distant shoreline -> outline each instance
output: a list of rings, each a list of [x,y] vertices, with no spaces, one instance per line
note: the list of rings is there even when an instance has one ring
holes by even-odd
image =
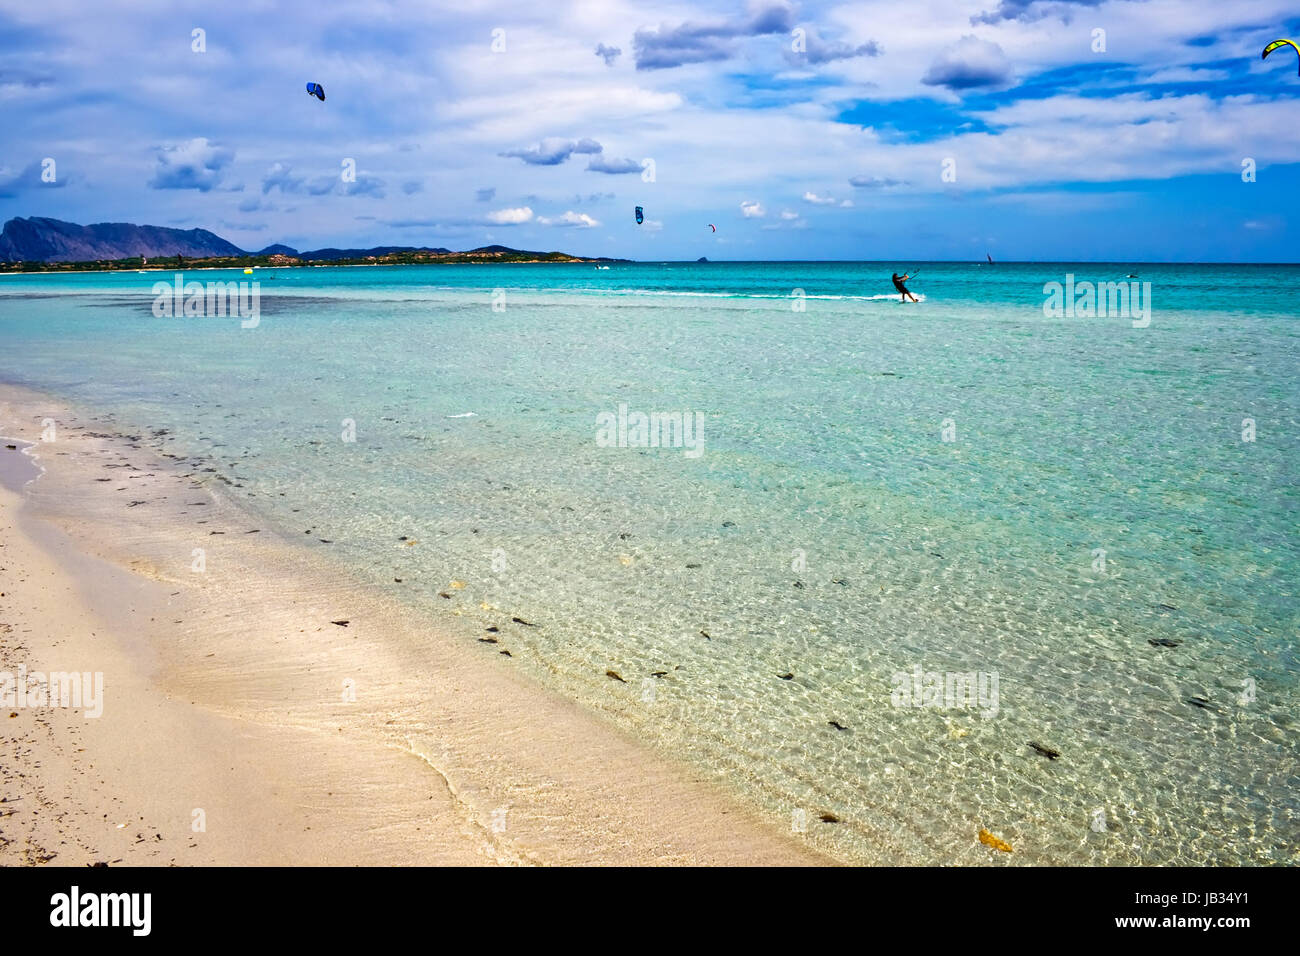
[[[102,265],[89,262],[71,262],[68,268],[58,268],[56,263],[0,263],[0,274],[32,275],[113,272],[129,273],[136,272],[219,271],[251,269],[283,269],[356,266],[362,267],[508,264],[575,264],[630,263],[635,260],[577,257],[562,253],[550,253],[541,258],[533,254],[494,254],[479,256],[458,253],[417,257],[403,253],[401,257],[345,258],[334,260],[311,260],[273,261],[266,257],[233,258],[211,257],[163,266],[132,264],[135,260],[113,260]],[[22,266],[43,266],[47,268],[26,268]]]
[[[0,268],[0,276],[87,274],[106,273],[136,274],[141,273],[173,273],[179,271],[231,271],[249,268],[265,270],[316,268],[379,267],[402,267],[411,266],[508,264],[513,265],[545,264],[550,265],[561,264],[565,265],[588,264],[601,261],[634,264],[635,260],[576,260],[480,260],[469,262],[331,262],[327,261],[300,263],[290,265],[244,266],[237,265],[207,266],[191,266],[187,264],[162,268],[102,268],[23,270]]]

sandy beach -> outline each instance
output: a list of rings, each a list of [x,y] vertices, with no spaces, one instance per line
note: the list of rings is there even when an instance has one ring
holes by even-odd
[[[0,717],[0,865],[467,864],[471,865],[826,864],[809,839],[749,810],[694,772],[511,670],[508,627],[495,645],[440,633],[393,597],[356,584],[329,556],[259,529],[220,487],[46,395],[3,385],[0,404],[0,672],[73,671],[103,674],[102,716],[88,718],[80,707],[5,707]]]

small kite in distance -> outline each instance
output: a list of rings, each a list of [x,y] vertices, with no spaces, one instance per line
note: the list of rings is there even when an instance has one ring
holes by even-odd
[[[712,232],[716,233],[717,230],[715,225],[710,223],[709,225],[712,231]]]
[[[1268,44],[1262,52],[1261,59],[1267,58],[1272,51],[1288,45],[1297,50],[1297,55],[1300,56],[1300,45],[1289,39],[1278,39]],[[1300,74],[1300,64],[1298,64],[1298,74]]]
[[[325,99],[325,93],[322,85],[314,82],[310,82],[306,84],[306,89],[309,94],[314,96],[323,102]]]
[[[635,217],[637,224],[641,224],[644,222],[644,218],[643,207],[639,206],[635,206]]]

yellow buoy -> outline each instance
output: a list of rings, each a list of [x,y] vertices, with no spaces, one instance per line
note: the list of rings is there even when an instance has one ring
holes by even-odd
[[[251,268],[247,268],[243,270],[245,275],[249,275],[253,274],[253,270]]]

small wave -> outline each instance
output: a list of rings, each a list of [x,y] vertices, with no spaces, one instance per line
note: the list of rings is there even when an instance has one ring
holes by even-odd
[[[4,469],[0,476],[0,485],[16,491],[23,491],[27,485],[44,475],[46,471],[37,454],[37,444],[26,440],[4,436],[0,436],[0,441],[10,446],[14,446],[23,460],[22,466]]]
[[[446,416],[447,418],[452,419],[458,419],[463,418],[476,417],[477,413],[471,412],[453,415]]]

